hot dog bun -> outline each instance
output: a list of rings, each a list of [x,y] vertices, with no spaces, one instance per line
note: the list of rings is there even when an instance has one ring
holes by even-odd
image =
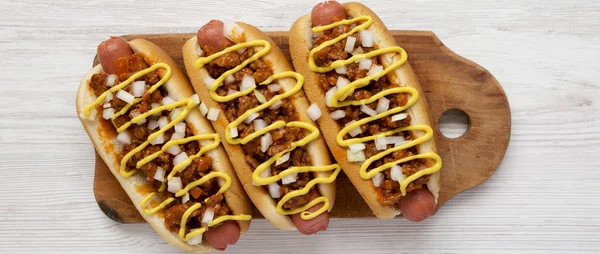
[[[243,157],[244,153],[240,145],[232,145],[227,142],[223,142],[225,148],[231,159],[233,165],[246,192],[254,204],[264,216],[268,220],[279,229],[292,230],[296,228],[289,216],[282,215],[277,212],[275,208],[276,204],[267,191],[260,186],[254,186],[252,183],[252,173],[254,169],[246,163]],[[183,48],[183,54],[185,66],[193,86],[196,91],[209,108],[220,108],[218,103],[210,97],[209,90],[205,85],[204,80],[209,75],[204,67],[199,70],[194,69],[193,65],[198,57],[195,52],[198,46],[198,42],[195,36],[186,42]],[[266,40],[273,46],[270,52],[262,58],[272,63],[274,74],[293,70],[285,56],[273,41],[266,35],[255,27],[241,22],[236,22],[244,31],[246,41],[261,40]],[[326,146],[322,138],[320,137],[306,146],[314,165],[328,165],[332,163]],[[308,116],[306,112],[309,104],[303,92],[300,91],[292,95],[294,105],[299,115],[299,120],[316,125]],[[332,209],[335,199],[335,183],[330,184],[319,184],[318,187],[321,194],[330,200],[330,205],[328,211]],[[225,129],[229,122],[225,115],[221,113],[213,125],[224,141],[225,139]],[[293,79],[283,79],[278,81],[284,90],[288,91],[294,86],[295,82]],[[321,176],[325,177],[329,173],[317,173]]]
[[[205,241],[198,245],[190,245],[180,240],[177,234],[169,232],[164,224],[164,216],[154,215],[145,215],[139,202],[148,194],[138,192],[136,186],[142,186],[148,183],[144,176],[138,173],[126,179],[119,174],[120,163],[118,156],[123,147],[115,138],[116,134],[113,127],[103,124],[102,114],[97,114],[94,119],[89,119],[83,115],[84,108],[97,98],[89,86],[92,75],[103,71],[102,66],[98,65],[87,73],[81,82],[76,97],[76,109],[84,128],[95,148],[130,198],[137,209],[144,218],[166,241],[183,250],[196,253],[207,253],[214,249]],[[194,94],[189,82],[177,65],[167,54],[158,47],[150,42],[139,39],[128,42],[135,53],[142,53],[146,62],[151,64],[160,62],[168,64],[172,70],[172,75],[164,85],[173,99],[177,100],[188,98]],[[227,204],[232,210],[233,214],[251,214],[251,207],[249,201],[240,184],[223,148],[219,146],[206,154],[212,158],[212,169],[225,173],[231,177],[232,181],[231,185],[224,194]],[[194,108],[187,117],[186,122],[195,134],[206,133],[215,133],[211,125],[202,117],[197,108]],[[251,221],[236,221],[241,231],[246,232]],[[209,145],[209,141],[201,141],[202,146]],[[160,77],[165,73],[159,72]]]
[[[310,70],[307,61],[312,45],[313,34],[312,30],[311,14],[300,17],[292,26],[289,35],[290,50],[295,69],[306,77],[305,90],[310,101],[317,104],[325,115],[318,120],[326,142],[335,158],[342,167],[348,177],[377,217],[384,219],[394,218],[401,212],[393,206],[382,205],[378,200],[377,195],[373,190],[371,181],[362,179],[359,175],[360,164],[349,162],[347,158],[346,148],[339,145],[336,141],[336,135],[341,129],[336,122],[324,113],[328,111],[325,101],[325,94],[318,84],[318,75]],[[394,38],[380,19],[372,10],[359,3],[351,2],[342,5],[348,15],[348,19],[364,15],[372,17],[374,22],[368,29],[372,33],[375,44],[382,48],[396,45]],[[396,83],[415,88],[420,95],[424,95],[418,80],[409,63],[407,62],[395,70],[395,79],[391,80]],[[416,104],[406,110],[412,120],[412,124],[422,124],[432,126],[426,100],[421,96]],[[436,202],[439,195],[439,171],[430,176],[427,187],[432,194]],[[419,153],[436,152],[436,144],[433,138],[417,147]],[[386,67],[394,61],[389,55],[385,55],[383,65]],[[414,137],[420,137],[424,133],[414,132]]]

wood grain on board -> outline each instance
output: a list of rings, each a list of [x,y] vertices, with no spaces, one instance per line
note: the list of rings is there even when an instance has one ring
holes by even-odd
[[[509,142],[511,127],[510,110],[506,96],[501,86],[489,72],[480,66],[456,54],[447,48],[443,44],[431,31],[392,31],[397,43],[407,51],[410,62],[420,81],[430,108],[438,144],[438,152],[444,161],[441,173],[441,189],[438,204],[438,209],[452,197],[485,181],[492,175],[502,160]],[[97,202],[104,213],[113,220],[126,223],[142,222],[144,221],[103,161],[96,155],[94,190]],[[336,181],[337,189],[336,203],[330,215],[335,218],[350,218],[373,217],[371,211],[342,172]],[[181,47],[194,34],[160,34],[158,35],[127,35],[123,37],[129,40],[139,38],[147,39],[160,47],[175,60],[184,71]],[[450,139],[443,136],[438,127],[438,120],[444,112],[453,109],[462,110],[467,114],[470,124],[465,134],[457,138]],[[289,58],[287,32],[267,32],[273,39]],[[262,217],[255,208],[253,217]],[[95,59],[94,66],[98,63]]]

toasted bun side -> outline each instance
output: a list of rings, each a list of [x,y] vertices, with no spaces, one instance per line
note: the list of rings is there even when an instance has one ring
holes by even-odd
[[[371,182],[363,179],[359,176],[360,164],[348,162],[345,148],[338,145],[335,137],[341,129],[334,120],[328,117],[321,117],[318,121],[324,134],[325,140],[335,158],[342,167],[348,177],[377,217],[383,219],[392,219],[401,212],[393,206],[388,206],[380,204]],[[310,15],[306,15],[299,18],[291,27],[289,38],[290,49],[294,66],[298,72],[302,73],[306,77],[305,91],[310,101],[317,104],[323,112],[327,112],[327,107],[325,103],[325,94],[319,86],[317,73],[312,72],[309,68],[307,61],[312,44],[312,25]],[[368,15],[374,18],[374,23],[368,28],[374,35],[377,44],[383,47],[395,45],[394,39],[379,18],[369,9],[362,4],[354,3],[342,4],[351,18],[362,15]],[[430,124],[426,101],[422,98],[409,109],[408,113],[416,124]],[[408,84],[418,90],[421,96],[423,93],[417,79],[408,62],[396,71],[395,76],[400,77],[400,81],[394,80],[403,84]],[[439,190],[439,172],[431,176],[427,187],[437,201]],[[419,147],[419,152],[435,151],[435,141],[430,141]],[[390,64],[389,55],[384,65]],[[419,137],[423,133],[416,133]]]
[[[138,186],[142,186],[148,183],[144,176],[136,174],[128,178],[122,177],[119,173],[120,162],[118,156],[123,146],[113,137],[108,136],[106,127],[102,125],[101,114],[97,114],[95,120],[89,120],[82,117],[84,108],[97,98],[89,87],[89,81],[92,75],[102,71],[101,65],[97,65],[85,75],[79,86],[76,98],[76,109],[85,130],[94,145],[94,147],[130,198],[142,216],[166,241],[183,250],[196,253],[207,253],[214,249],[204,241],[199,245],[190,245],[180,240],[177,234],[169,232],[164,225],[164,219],[157,215],[146,215],[139,203],[148,194],[137,192]],[[129,42],[134,52],[144,53],[146,60],[150,63],[161,61],[169,64],[172,68],[172,76],[164,85],[174,99],[189,97],[184,95],[192,93],[187,79],[172,60],[163,52],[154,45],[146,41],[140,40]],[[251,214],[250,204],[240,186],[223,149],[219,147],[206,154],[213,159],[213,168],[226,173],[232,177],[232,185],[225,194],[229,206],[236,213]],[[191,111],[186,120],[193,128],[194,133],[211,133],[211,127],[200,116],[196,109]],[[247,231],[250,222],[242,221],[238,224],[242,232]],[[164,74],[159,72],[160,77]],[[184,89],[179,90],[179,86]]]

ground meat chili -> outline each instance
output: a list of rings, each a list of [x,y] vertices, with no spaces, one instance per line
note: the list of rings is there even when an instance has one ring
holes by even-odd
[[[346,77],[351,82],[367,76],[368,69],[360,70],[358,63],[353,63],[346,66],[346,75],[338,74],[335,70],[318,74],[318,84],[324,94],[336,85],[339,76]],[[345,135],[344,139],[357,138],[375,135],[398,128],[409,126],[411,122],[410,116],[400,121],[392,122],[391,115],[360,126],[362,133],[353,137],[349,134]],[[329,66],[333,62],[337,60],[344,60],[352,57],[352,53],[345,52],[346,38],[319,51],[314,54],[315,63],[321,67]],[[380,203],[388,205],[395,205],[401,198],[400,183],[391,179],[390,168],[383,172],[385,177],[380,187],[375,187]],[[369,85],[355,90],[347,99],[352,100],[361,100],[366,99],[386,89],[400,86],[391,82],[386,75],[376,81],[372,80]],[[370,116],[360,110],[360,106],[347,106],[338,108],[328,107],[329,112],[340,110],[345,111],[345,117],[335,120],[340,128],[352,121]],[[316,35],[313,48],[318,46],[324,42],[335,38],[350,31],[355,25],[341,25]],[[395,161],[419,153],[414,146],[404,150],[398,151],[384,157],[372,163],[367,170],[373,169],[387,163]],[[403,175],[408,176],[426,168],[427,160],[419,159],[400,164]],[[402,93],[385,96],[390,101],[389,108],[404,106],[409,99],[407,94]],[[429,175],[425,175],[410,183],[407,187],[407,192],[422,188],[429,179]],[[357,33],[349,36],[356,38],[356,41],[353,52],[368,52],[378,49],[377,44],[372,47],[362,47],[360,38]],[[364,157],[368,158],[380,152],[372,141],[365,143]],[[406,131],[402,133],[405,140],[413,140],[414,138],[411,133]],[[376,109],[377,101],[366,105],[372,109]],[[381,65],[378,57],[372,58],[373,64]],[[392,145],[387,145],[387,149],[395,147]]]
[[[179,233],[181,219],[185,211],[195,203],[202,203],[201,208],[193,212],[187,224],[187,229],[202,227],[201,223],[202,215],[206,209],[212,208],[215,213],[214,218],[230,214],[231,210],[225,202],[222,194],[211,195],[217,193],[220,187],[217,182],[215,177],[202,185],[192,188],[189,192],[190,200],[183,204],[180,198],[175,198],[175,194],[171,193],[166,190],[157,193],[162,200],[172,197],[176,199],[164,209],[165,226],[172,232]],[[161,104],[162,99],[169,94],[165,88],[161,87],[149,95],[144,95],[141,102],[132,106],[127,113],[115,119],[115,124],[118,128],[133,118],[132,114],[144,113],[151,109],[153,104]],[[190,165],[174,175],[181,178],[182,187],[201,178],[212,171],[212,159],[207,156],[200,156],[192,161]],[[140,171],[145,175],[147,180],[154,190],[158,190],[162,183],[153,178],[159,166],[164,169],[167,176],[173,168],[173,160],[175,156],[169,153],[161,153],[157,158],[141,167]],[[125,80],[135,73],[149,67],[140,53],[117,60],[122,68],[115,82],[117,84]],[[148,136],[160,129],[150,130],[147,124],[132,124],[127,130],[131,134],[131,144],[125,145],[118,159],[122,160],[123,156],[147,140]],[[134,170],[138,161],[152,154],[161,150],[162,144],[158,145],[149,145],[144,149],[133,156],[127,163],[127,171]],[[91,76],[90,86],[97,97],[109,88],[106,84],[107,73],[102,72]],[[198,142],[189,142],[178,146],[189,156],[197,154],[201,148]],[[161,79],[157,72],[153,71],[137,80],[146,80],[146,91]],[[116,112],[121,110],[127,103],[115,97],[109,102]],[[149,116],[146,121],[157,120],[160,116],[169,118],[170,111],[163,111],[160,115]],[[165,132],[165,140],[169,140],[174,131],[172,128]],[[186,125],[185,137],[194,136],[192,130]],[[123,89],[131,94],[131,84]],[[111,121],[102,119],[102,121]]]
[[[291,143],[305,137],[308,133],[301,128],[291,127],[286,127],[270,132],[273,142],[266,152],[261,151],[260,139],[254,139],[242,146],[246,163],[254,169],[276,154],[290,147]],[[284,91],[271,92],[266,86],[258,86],[258,84],[269,78],[273,73],[270,63],[262,59],[258,59],[233,74],[233,82],[220,86],[215,92],[221,96],[226,96],[230,90],[239,91],[241,81],[246,74],[252,76],[258,87],[256,89],[264,95],[267,101]],[[251,48],[247,48],[243,52],[233,51],[222,55],[205,66],[210,76],[215,79],[228,70],[232,69],[253,55],[255,51]],[[254,93],[250,94],[219,104],[229,122],[232,122],[247,111],[260,105]],[[276,109],[267,108],[259,112],[259,118],[264,120],[269,125],[276,121],[281,120],[287,122],[298,121],[299,117],[291,98],[282,99],[282,106]],[[271,175],[275,175],[292,166],[308,166],[312,165],[311,159],[304,147],[298,147],[290,153],[290,158],[287,162],[271,167]],[[289,192],[303,188],[311,178],[311,173],[299,173],[297,182],[285,185],[279,180],[281,197],[285,196]],[[294,209],[309,203],[311,193],[318,190],[314,188],[307,194],[292,198],[282,206],[286,209]],[[241,139],[254,132],[254,122],[248,123],[242,123],[237,127]],[[202,46],[203,56],[208,56],[217,52],[212,46]],[[264,186],[265,190],[269,191],[268,186]],[[226,46],[232,46],[232,43]]]

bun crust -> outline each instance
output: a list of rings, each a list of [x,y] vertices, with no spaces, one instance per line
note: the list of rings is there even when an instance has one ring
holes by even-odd
[[[135,206],[142,216],[166,241],[183,250],[196,253],[207,253],[214,249],[204,241],[198,245],[190,245],[180,240],[177,234],[168,231],[164,224],[164,216],[148,215],[144,213],[140,203],[147,194],[138,192],[139,187],[148,183],[144,176],[136,174],[126,179],[119,174],[120,162],[117,158],[122,150],[122,146],[115,138],[114,130],[102,124],[101,114],[97,114],[94,121],[82,118],[84,108],[97,98],[89,86],[92,75],[102,72],[102,65],[97,65],[87,73],[81,82],[76,97],[76,109],[85,130],[97,151],[130,198]],[[177,65],[166,53],[153,43],[140,39],[128,42],[135,53],[142,53],[147,63],[156,63],[160,62],[168,64],[172,70],[172,75],[163,87],[167,89],[171,97],[176,100],[188,98],[194,94],[189,82]],[[212,166],[214,170],[226,173],[231,177],[231,185],[224,194],[226,202],[235,214],[251,214],[252,210],[248,199],[242,188],[223,148],[220,146],[206,153],[212,160]],[[211,125],[201,115],[196,107],[187,115],[186,122],[194,134],[209,133],[215,133]],[[250,221],[236,221],[242,232],[246,232],[250,226]],[[201,146],[207,146],[211,141],[200,141]],[[161,78],[164,74],[159,71]]]
[[[401,212],[393,206],[382,205],[378,202],[377,195],[373,190],[371,181],[362,179],[359,174],[360,165],[347,160],[347,149],[338,145],[336,139],[337,133],[341,130],[336,121],[328,117],[321,117],[318,121],[326,141],[334,157],[375,215],[382,219],[392,219]],[[289,35],[290,50],[294,66],[306,79],[305,90],[309,100],[319,106],[322,112],[328,112],[325,102],[325,94],[318,84],[318,75],[310,70],[307,61],[312,44],[312,24],[310,15],[301,16],[292,26]],[[416,103],[406,110],[412,120],[412,124],[421,124],[432,126],[426,99],[422,97],[423,93],[416,76],[408,62],[395,70],[392,81],[405,86],[415,88],[421,97]],[[365,15],[373,18],[373,23],[368,29],[373,35],[374,42],[382,48],[396,46],[394,38],[377,15],[367,7],[359,3],[351,2],[342,5],[348,14],[348,19]],[[431,175],[427,185],[428,189],[432,194],[436,203],[439,195],[439,171]],[[417,147],[419,153],[436,152],[435,137]],[[382,64],[386,67],[401,57],[399,55],[394,59],[385,54]],[[413,132],[414,136],[419,137],[425,134],[420,132]]]

